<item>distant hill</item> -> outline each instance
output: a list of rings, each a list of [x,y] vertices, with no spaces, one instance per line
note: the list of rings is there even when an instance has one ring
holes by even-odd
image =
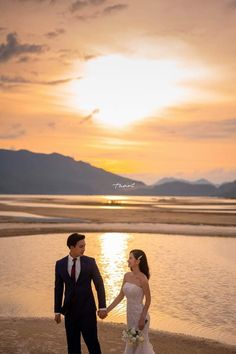
[[[232,182],[228,182],[223,184],[219,186],[218,191],[218,195],[222,197],[225,197],[236,198],[236,180]]]
[[[199,179],[195,181],[194,181],[190,183],[197,184],[208,184],[215,185],[213,183],[204,178],[200,178],[202,179]]]
[[[171,182],[183,182],[193,184],[208,184],[215,185],[206,179],[202,178],[195,181],[189,181],[184,179],[168,177],[163,177],[165,178],[162,178],[153,185],[159,185]]]
[[[144,183],[114,174],[93,166],[88,163],[81,161],[76,161],[70,157],[64,156],[56,153],[48,154],[34,153],[29,151],[23,150],[16,151],[0,149],[0,193],[3,194],[90,194],[122,194],[123,188],[118,188],[117,184],[130,186],[132,184],[132,188],[145,187]]]
[[[224,183],[218,186],[215,185],[203,178],[195,181],[180,180],[175,178],[170,177],[159,180],[156,184],[147,186],[142,182],[127,178],[108,172],[103,169],[95,167],[83,161],[76,161],[72,158],[57,153],[47,154],[35,153],[24,150],[17,151],[0,149],[0,194],[72,194],[82,195],[105,194],[118,194],[148,196],[208,196],[236,198],[236,181]]]
[[[164,177],[162,178],[155,183],[153,184],[155,185],[159,185],[172,182],[181,181],[185,182],[187,180],[181,179],[170,177]]]
[[[154,184],[150,186],[141,187],[134,191],[130,191],[130,194],[142,195],[143,196],[147,195],[174,196],[210,196],[217,197],[236,198],[236,181],[224,183],[220,185],[216,185],[204,178],[199,179],[194,181],[190,181],[183,179],[176,178],[170,177],[164,177],[159,180]]]
[[[131,191],[130,193],[140,195],[150,195],[173,196],[218,196],[218,188],[211,184],[195,184],[188,182],[183,182],[177,180],[177,181],[162,183],[158,185],[149,186],[144,188],[140,188],[135,191]]]

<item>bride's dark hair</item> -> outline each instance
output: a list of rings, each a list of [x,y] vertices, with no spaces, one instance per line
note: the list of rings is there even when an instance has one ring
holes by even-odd
[[[149,266],[148,265],[147,258],[145,252],[139,249],[135,249],[130,251],[130,253],[132,253],[134,255],[135,259],[140,260],[139,267],[141,272],[145,274],[148,279],[150,278]]]

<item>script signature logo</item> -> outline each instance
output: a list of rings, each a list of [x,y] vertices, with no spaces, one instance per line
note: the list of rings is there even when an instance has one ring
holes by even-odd
[[[121,188],[134,188],[135,186],[135,182],[134,182],[130,184],[126,184],[116,183],[112,185],[116,188],[114,189]]]

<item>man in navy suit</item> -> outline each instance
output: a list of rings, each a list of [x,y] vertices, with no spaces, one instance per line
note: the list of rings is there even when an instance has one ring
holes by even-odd
[[[85,236],[77,233],[72,233],[67,240],[67,245],[69,249],[69,255],[57,261],[55,267],[54,309],[56,323],[61,323],[61,314],[64,314],[68,353],[71,354],[81,354],[81,345],[80,340],[82,335],[90,354],[101,354],[100,346],[97,335],[97,330],[96,305],[92,290],[91,283],[93,281],[97,293],[99,309],[98,314],[101,319],[106,318],[106,304],[104,284],[100,273],[94,258],[88,257],[83,255],[85,251]],[[64,299],[62,306],[63,293]]]

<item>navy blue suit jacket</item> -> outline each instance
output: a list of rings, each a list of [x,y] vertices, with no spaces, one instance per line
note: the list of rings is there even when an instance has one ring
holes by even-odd
[[[80,257],[81,265],[81,269],[80,274],[75,284],[68,273],[68,256],[56,261],[55,270],[55,277],[54,300],[54,311],[65,315],[70,309],[72,303],[77,313],[81,315],[85,314],[85,315],[96,311],[96,306],[94,296],[92,290],[91,282],[93,281],[97,292],[99,308],[105,308],[106,306],[105,291],[103,281],[95,260],[94,258],[83,256]],[[62,299],[64,294],[64,300]]]

